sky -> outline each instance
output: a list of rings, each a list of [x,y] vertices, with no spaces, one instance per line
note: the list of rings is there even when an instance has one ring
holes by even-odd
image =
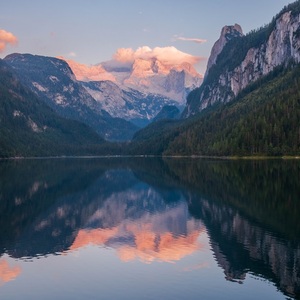
[[[0,14],[0,58],[15,52],[57,57],[61,56],[85,64],[93,65],[101,62],[110,60],[116,54],[120,48],[129,48],[135,51],[141,47],[157,48],[174,47],[180,51],[200,58],[197,63],[196,68],[200,73],[204,73],[209,55],[213,44],[217,40],[224,25],[240,24],[245,34],[250,31],[270,22],[272,18],[286,5],[294,1],[284,0],[254,0],[250,1],[240,0],[117,0],[54,0],[50,1],[38,0],[25,1],[21,0],[0,0],[1,7]]]

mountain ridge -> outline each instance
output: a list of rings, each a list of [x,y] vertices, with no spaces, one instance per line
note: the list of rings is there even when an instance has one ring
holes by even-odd
[[[104,111],[97,102],[76,79],[68,64],[63,60],[55,58],[29,54],[18,54],[14,53],[5,57],[4,61],[8,63],[14,70],[19,77],[20,81],[30,89],[48,105],[59,114],[64,117],[82,122],[93,128],[101,136],[108,140],[127,140],[131,138],[133,134],[137,131],[138,127],[131,123],[120,118],[113,118],[108,112]]]
[[[156,94],[177,102],[177,106],[181,107],[185,105],[186,97],[189,91],[195,88],[201,84],[203,76],[197,72],[193,65],[199,59],[180,51],[173,47],[157,48],[152,49],[148,47],[141,47],[134,52],[132,49],[119,49],[113,60],[90,66],[78,63],[73,60],[68,60],[63,58],[69,65],[78,80],[87,82],[92,81],[111,81],[118,85],[122,90],[133,89],[145,94]],[[175,74],[181,74],[178,81]],[[177,54],[179,58],[174,58]]]
[[[206,76],[200,88],[194,90],[187,98],[187,105],[182,116],[186,118],[218,102],[229,102],[250,83],[271,72],[274,68],[283,64],[288,64],[291,59],[296,63],[300,63],[300,26],[299,22],[300,14],[300,2],[297,1],[287,6],[267,25],[251,32],[244,36],[237,36],[226,43],[216,58],[216,63],[209,66]]]
[[[32,156],[71,155],[81,154],[85,152],[89,154],[89,147],[101,146],[105,141],[97,135],[93,130],[86,125],[73,120],[65,119],[59,116],[30,90],[19,81],[18,77],[7,63],[0,59],[0,100],[1,104],[0,107],[0,157]]]

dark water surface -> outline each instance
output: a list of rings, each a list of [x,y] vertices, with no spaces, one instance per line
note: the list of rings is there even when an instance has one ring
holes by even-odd
[[[69,159],[0,161],[0,299],[193,299],[300,299],[300,161],[221,161],[190,159],[122,158],[100,159]]]

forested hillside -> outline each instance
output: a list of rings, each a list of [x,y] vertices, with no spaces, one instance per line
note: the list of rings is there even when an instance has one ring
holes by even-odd
[[[87,126],[76,121],[68,120],[58,116],[54,111],[45,104],[34,94],[22,85],[6,63],[0,60],[0,153],[0,157],[31,156],[70,155],[88,153],[97,145],[102,145],[105,141]]]
[[[300,155],[300,65],[287,67],[277,67],[273,72],[257,81],[237,96],[235,100],[228,104],[221,104],[213,109],[210,107],[187,121],[160,123],[161,129],[156,128],[159,124],[152,125],[135,135],[132,152],[143,154],[186,155],[232,156],[255,155]]]

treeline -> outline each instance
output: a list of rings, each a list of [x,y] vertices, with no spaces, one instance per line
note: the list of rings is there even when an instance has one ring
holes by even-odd
[[[283,70],[282,75],[271,80],[242,98],[238,97],[235,101],[218,109],[214,112],[200,119],[181,133],[169,146],[165,154],[178,153],[184,154],[211,155],[282,155],[300,155],[300,149],[300,68],[299,66],[289,71]]]

